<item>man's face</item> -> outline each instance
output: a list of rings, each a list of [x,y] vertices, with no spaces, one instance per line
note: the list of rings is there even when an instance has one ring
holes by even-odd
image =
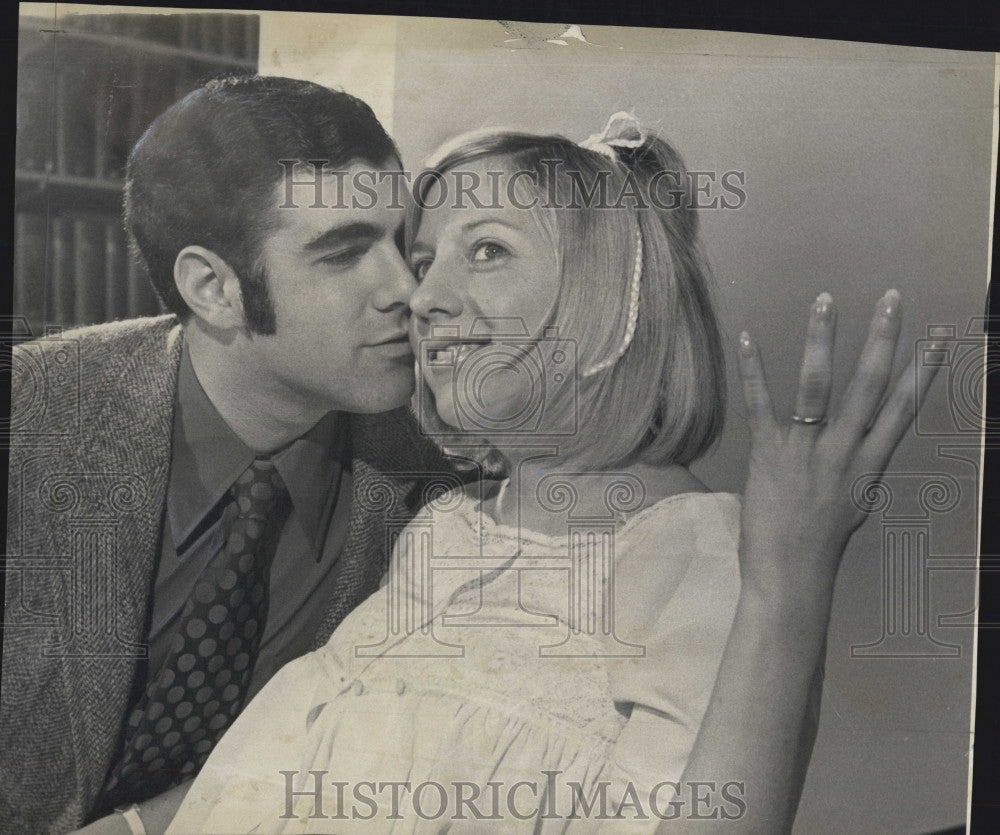
[[[272,335],[254,334],[249,342],[250,359],[268,379],[262,381],[272,394],[309,410],[375,413],[406,404],[414,386],[414,360],[407,335],[408,301],[416,284],[400,252],[405,211],[393,191],[393,177],[383,177],[381,184],[371,166],[354,163],[340,182],[330,177],[324,183],[323,201],[328,208],[313,207],[313,189],[296,187],[294,208],[277,208],[285,202],[285,185],[279,182],[274,192],[274,209],[279,223],[263,245],[262,254],[270,295],[275,310],[276,332]],[[388,163],[379,170],[399,172],[397,165]]]

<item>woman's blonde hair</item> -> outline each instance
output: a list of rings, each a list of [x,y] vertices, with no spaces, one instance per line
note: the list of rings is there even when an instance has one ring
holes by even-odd
[[[576,408],[576,434],[549,440],[559,444],[559,457],[585,468],[603,469],[630,461],[687,464],[705,452],[720,433],[725,413],[725,365],[718,325],[710,302],[707,267],[697,241],[697,217],[684,164],[677,152],[664,140],[649,135],[640,147],[617,149],[614,159],[563,138],[504,131],[478,132],[450,140],[428,163],[429,176],[418,177],[408,225],[408,246],[416,234],[423,205],[431,184],[464,164],[489,160],[505,173],[531,172],[516,179],[522,205],[533,196],[533,210],[555,241],[561,280],[553,320],[560,339],[572,339],[576,345],[576,391],[570,385],[554,391],[545,407],[555,411]],[[627,325],[631,281],[639,232],[643,254],[638,313],[633,341],[617,361],[589,377],[582,373],[618,351]],[[423,423],[439,421],[436,415],[421,414]],[[442,437],[448,430],[435,424],[433,432]],[[443,442],[464,443],[457,434]]]

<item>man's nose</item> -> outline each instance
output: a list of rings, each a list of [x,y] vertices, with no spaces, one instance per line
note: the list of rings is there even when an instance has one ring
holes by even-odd
[[[394,244],[387,248],[387,255],[383,268],[383,279],[380,283],[373,297],[373,303],[377,309],[387,311],[399,308],[405,308],[409,306],[411,296],[417,285],[413,275],[399,251]]]
[[[432,264],[412,294],[409,305],[415,315],[428,320],[433,320],[456,317],[462,313],[464,307],[461,296],[452,285],[444,270]]]

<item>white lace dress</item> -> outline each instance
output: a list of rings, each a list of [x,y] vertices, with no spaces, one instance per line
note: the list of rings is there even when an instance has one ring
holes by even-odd
[[[739,498],[732,494],[681,494],[652,505],[624,522],[571,521],[567,535],[551,537],[498,526],[466,494],[455,492],[433,503],[400,533],[385,586],[349,615],[324,647],[286,665],[252,701],[215,749],[190,790],[168,833],[535,832],[592,831],[624,801],[638,829],[655,829],[657,813],[669,812],[670,790],[658,784],[679,779],[704,714],[734,614],[738,593]],[[613,832],[623,828],[620,820],[605,825]]]

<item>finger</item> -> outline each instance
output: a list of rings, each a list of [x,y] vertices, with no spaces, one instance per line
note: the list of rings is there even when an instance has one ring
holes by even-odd
[[[837,433],[845,436],[839,440],[848,443],[869,428],[877,413],[891,378],[893,362],[899,337],[901,321],[901,299],[897,290],[889,290],[878,302],[866,343],[854,374],[848,386],[841,409],[837,417]]]
[[[739,369],[749,416],[749,422],[752,436],[755,441],[763,440],[777,429],[770,396],[758,347],[745,331],[740,335],[739,350]]]
[[[885,405],[879,413],[861,448],[861,458],[869,470],[884,470],[897,446],[913,422],[942,363],[943,346],[936,342],[924,350],[921,355],[913,359],[895,383]]]
[[[811,308],[807,331],[794,414],[807,421],[819,421],[826,417],[831,387],[834,338],[836,327],[836,309],[829,293],[824,292],[819,295]],[[794,423],[795,428],[813,432],[818,423]]]

